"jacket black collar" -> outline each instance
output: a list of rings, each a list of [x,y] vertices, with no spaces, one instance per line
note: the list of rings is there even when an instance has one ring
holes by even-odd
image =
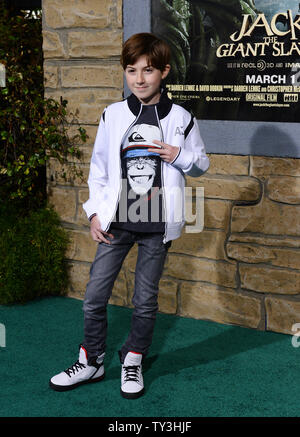
[[[171,109],[173,102],[168,98],[166,89],[163,89],[163,90],[160,97],[159,104],[158,102],[157,107],[158,115],[159,119],[162,119],[168,115]],[[141,103],[137,97],[133,94],[131,94],[127,99],[128,106],[132,113],[136,116],[138,115],[141,107]]]

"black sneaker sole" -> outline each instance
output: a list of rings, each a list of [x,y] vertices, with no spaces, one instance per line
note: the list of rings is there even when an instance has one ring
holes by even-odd
[[[120,391],[121,395],[123,398],[130,399],[136,399],[140,397],[144,394],[144,387],[141,391],[134,393],[123,392],[121,388]]]
[[[91,379],[77,383],[72,385],[64,386],[57,385],[51,382],[51,380],[49,380],[49,385],[53,390],[61,392],[66,391],[68,391],[76,388],[82,385],[97,382],[99,382],[104,379],[105,375],[105,372],[103,375],[97,378]]]

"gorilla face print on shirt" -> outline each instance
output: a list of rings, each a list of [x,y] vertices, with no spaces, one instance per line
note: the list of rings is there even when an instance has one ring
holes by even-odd
[[[139,157],[131,158],[127,159],[127,175],[130,186],[135,193],[141,195],[146,194],[150,190],[153,185],[154,177],[155,179],[156,169],[157,163],[154,157],[149,157],[145,156],[143,157]]]
[[[135,193],[141,195],[146,194],[151,188],[155,179],[158,161],[156,157],[160,155],[148,152],[149,147],[161,148],[152,142],[154,140],[160,138],[160,131],[157,126],[146,124],[137,124],[132,129],[128,138],[128,142],[123,149],[124,155],[126,159],[127,177],[130,186]]]

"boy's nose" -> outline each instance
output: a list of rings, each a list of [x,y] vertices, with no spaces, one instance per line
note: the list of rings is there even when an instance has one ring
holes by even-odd
[[[144,81],[144,77],[142,72],[138,73],[137,74],[137,83],[143,83]]]

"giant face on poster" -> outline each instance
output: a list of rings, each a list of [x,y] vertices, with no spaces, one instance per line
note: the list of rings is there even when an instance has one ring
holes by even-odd
[[[193,112],[198,119],[291,122],[300,122],[299,96],[300,92],[300,28],[299,1],[289,0],[152,0],[152,31],[169,43],[172,53],[171,71],[166,84],[170,97]]]

